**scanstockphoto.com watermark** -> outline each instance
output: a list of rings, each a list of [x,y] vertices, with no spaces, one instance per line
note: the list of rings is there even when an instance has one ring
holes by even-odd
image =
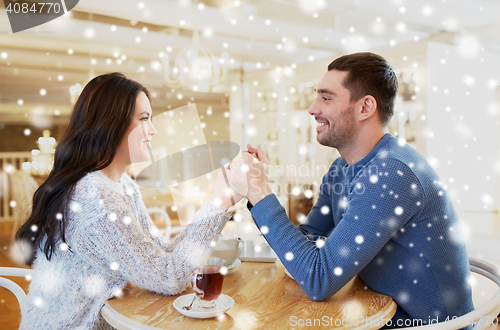
[[[356,327],[364,325],[380,328],[384,326],[411,327],[416,327],[426,325],[430,325],[439,323],[438,317],[425,319],[399,319],[394,322],[392,319],[379,318],[377,320],[367,316],[359,316],[355,318],[351,317],[347,319],[342,319],[325,316],[318,318],[311,319],[309,318],[299,318],[296,316],[290,316],[290,326],[311,327],[341,327]],[[497,326],[499,322],[498,318],[487,316],[478,316],[475,323],[473,319],[464,319],[458,324],[462,327],[476,324],[483,324]],[[441,320],[441,322],[453,321],[458,318],[455,316]]]
[[[359,316],[355,318],[351,317],[347,319],[343,319],[335,318],[328,316],[324,316],[320,318],[316,318],[312,319],[308,318],[299,318],[296,316],[290,316],[290,326],[309,327],[318,327],[322,326],[327,327],[356,327],[367,324],[374,327],[380,328],[386,325],[390,325],[392,319],[386,319],[382,318],[378,319],[371,319],[367,317]]]
[[[266,169],[271,187],[274,193],[280,194],[282,193],[296,195],[304,194],[308,197],[308,190],[315,194],[320,190],[329,195],[343,195],[349,190],[354,193],[360,195],[364,193],[366,188],[364,184],[359,182],[351,188],[349,183],[339,181],[334,183],[324,182],[322,184],[321,179],[325,174],[328,178],[332,178],[346,176],[351,170],[354,177],[354,166],[346,168],[341,166],[334,165],[330,166],[321,165],[312,167],[304,165],[299,166],[291,165],[270,165]],[[380,173],[379,169],[376,165],[372,165],[367,168],[359,168],[356,177],[359,178],[366,176],[370,176],[370,182],[373,182],[372,177],[379,177]],[[304,183],[304,178],[318,178],[318,180],[312,182]],[[280,178],[287,178],[284,181]]]

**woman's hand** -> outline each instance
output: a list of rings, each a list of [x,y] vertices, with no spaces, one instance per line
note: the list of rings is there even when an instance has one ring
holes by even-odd
[[[229,163],[224,166],[224,168],[230,187],[228,187],[222,171],[222,167],[217,177],[214,186],[211,197],[210,197],[209,201],[221,207],[225,212],[232,205],[231,196],[236,204],[238,202],[247,195],[248,190],[246,172],[246,166],[241,155]]]
[[[258,148],[254,148],[248,143],[248,152],[244,152],[243,156],[245,163],[248,167],[248,172],[246,173],[248,184],[248,190],[247,197],[251,204],[254,205],[272,192],[268,184],[268,177],[267,177],[269,165],[266,155],[259,143]]]

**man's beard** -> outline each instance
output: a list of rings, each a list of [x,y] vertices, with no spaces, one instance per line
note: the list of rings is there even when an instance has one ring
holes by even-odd
[[[342,118],[341,120],[337,120],[332,123],[329,120],[327,130],[323,132],[322,137],[318,133],[317,139],[320,144],[326,146],[338,149],[345,145],[349,144],[350,141],[355,134],[355,127],[354,104],[342,111],[342,113],[336,118]],[[335,124],[335,129],[331,126]]]

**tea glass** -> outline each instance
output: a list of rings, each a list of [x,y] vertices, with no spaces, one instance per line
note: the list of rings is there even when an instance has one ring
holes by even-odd
[[[221,292],[223,284],[224,276],[227,272],[226,264],[226,260],[215,257],[205,258],[199,259],[191,277],[191,283],[196,295],[196,299],[200,306],[205,309],[211,309],[216,308],[216,304]]]

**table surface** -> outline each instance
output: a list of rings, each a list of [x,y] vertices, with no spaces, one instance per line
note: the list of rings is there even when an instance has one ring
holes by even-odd
[[[379,321],[393,318],[397,307],[392,298],[372,290],[365,285],[357,275],[337,293],[325,301],[317,302],[310,300],[298,284],[285,274],[283,265],[279,261],[275,263],[243,262],[240,266],[232,270],[225,276],[222,293],[232,297],[235,303],[224,315],[209,319],[193,319],[182,315],[173,306],[173,301],[180,296],[163,296],[128,284],[122,297],[108,300],[101,312],[104,318],[117,329],[281,329],[311,327],[315,321],[324,328],[348,329],[352,328],[367,329],[378,329],[384,325]],[[182,295],[193,293],[193,289],[189,287]],[[339,323],[344,319],[344,325]]]

